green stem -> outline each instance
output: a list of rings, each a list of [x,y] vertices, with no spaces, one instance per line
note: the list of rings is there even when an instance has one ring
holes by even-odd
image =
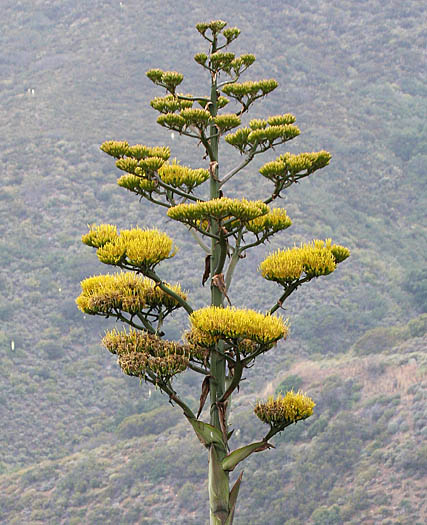
[[[189,227],[189,231],[193,237],[199,245],[206,253],[210,254],[211,250],[210,249],[197,234],[192,227]]]
[[[220,183],[220,186],[222,186],[227,182],[236,174],[245,167],[253,160],[254,156],[254,149],[248,153],[248,155],[244,161],[239,165],[226,174],[225,176]]]
[[[270,309],[269,313],[272,314],[278,309],[282,306],[283,302],[302,284],[311,280],[311,277],[306,277],[304,278],[299,280],[287,286],[284,292],[275,305]]]
[[[186,300],[184,299],[165,284],[155,272],[154,270],[144,272],[144,275],[152,279],[158,285],[160,289],[173,298],[186,310],[188,314],[192,314],[193,310]]]
[[[226,454],[226,450],[211,443],[209,454],[209,488],[210,510],[210,525],[224,525],[229,515],[229,475],[222,467],[222,461]],[[210,424],[224,434],[223,427],[227,425],[225,415],[223,421],[220,420],[221,416],[218,406],[219,401],[225,393],[226,369],[226,360],[222,353],[223,344],[220,340],[218,347],[219,352],[213,349],[210,356],[210,401],[211,405],[210,418]],[[211,165],[210,188],[210,199],[219,198],[220,185],[218,177],[218,144],[219,140],[215,125],[212,121],[210,128],[210,138],[209,150]],[[226,243],[212,240],[211,247],[211,258],[210,265],[212,278],[217,269],[221,268],[226,255]],[[212,117],[216,116],[218,111],[217,100],[217,77],[213,73],[211,85],[211,102],[209,109]],[[223,295],[218,287],[211,285],[211,306],[223,307]],[[219,221],[211,220],[210,233],[216,237],[220,235]],[[211,53],[215,53],[218,39],[214,36],[211,48]]]
[[[243,228],[241,228],[238,233],[238,235],[235,246],[234,251],[228,266],[225,278],[225,283],[227,291],[229,290],[234,271],[240,258],[241,253],[240,246],[241,241],[243,236]]]
[[[158,177],[159,178],[156,178],[157,183],[163,188],[169,190],[174,193],[175,193],[185,198],[196,202],[203,201],[203,199],[194,196],[176,188],[165,183]]]

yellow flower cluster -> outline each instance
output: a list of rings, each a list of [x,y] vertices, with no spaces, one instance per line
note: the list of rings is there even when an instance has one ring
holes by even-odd
[[[279,427],[284,424],[288,423],[293,423],[307,418],[312,415],[315,404],[311,398],[300,392],[295,393],[291,391],[284,396],[278,395],[275,400],[273,396],[269,397],[267,402],[258,402],[255,407],[254,411],[258,418],[265,423],[269,424],[273,427]]]
[[[118,265],[125,264],[144,270],[151,269],[162,260],[173,257],[177,250],[173,246],[173,241],[168,235],[155,229],[153,230],[143,230],[139,228],[135,228],[130,230],[122,230],[118,236],[115,226],[109,225],[93,225],[88,233],[81,238],[83,242],[91,246],[97,247],[97,255],[100,261],[106,264]]]
[[[121,332],[114,330],[107,332],[102,341],[103,345],[112,353],[119,356],[118,362],[123,371],[127,374],[132,376],[143,377],[146,371],[150,371],[161,377],[170,377],[177,373],[184,371],[187,368],[192,348],[188,345],[183,345],[173,341],[163,340],[157,336],[131,329],[128,334],[125,329]]]
[[[82,242],[87,245],[97,248],[104,246],[107,242],[112,242],[118,237],[117,230],[116,226],[107,224],[98,225],[94,224],[89,226],[90,228],[89,233],[82,235]]]
[[[279,250],[268,256],[260,265],[261,274],[266,279],[275,281],[280,283],[287,284],[300,278],[303,273],[310,278],[322,275],[327,275],[335,270],[337,263],[342,261],[350,255],[349,249],[336,245],[332,245],[331,239],[327,239],[326,241],[316,240],[300,246],[285,250]],[[336,259],[334,254],[338,254]]]
[[[286,178],[290,176],[295,176],[300,173],[303,172],[310,174],[317,170],[322,168],[329,164],[331,156],[327,151],[321,150],[323,151],[307,153],[308,152],[295,155],[290,153],[286,153],[276,158],[276,160],[264,164],[259,170],[262,175],[274,181],[280,179]]]
[[[275,232],[286,229],[292,225],[292,221],[287,215],[286,210],[279,208],[274,208],[265,215],[262,216],[248,222],[246,228],[254,233],[267,232]]]
[[[139,176],[145,176],[147,171],[152,173],[158,171],[165,162],[165,160],[161,157],[153,156],[138,160],[131,157],[121,158],[116,161],[116,167],[128,173],[133,174]]]
[[[167,213],[170,218],[183,222],[192,223],[195,221],[211,218],[222,219],[230,217],[234,217],[243,221],[248,221],[265,214],[269,211],[268,206],[261,201],[253,201],[225,198],[219,198],[204,202],[198,202],[194,204],[180,204],[169,209]]]
[[[157,119],[158,124],[170,129],[181,131],[186,124],[185,120],[181,115],[173,113],[161,114]]]
[[[202,344],[203,338],[207,335],[209,343],[213,339],[227,339],[235,341],[239,340],[246,339],[262,344],[271,344],[282,338],[286,338],[288,331],[288,327],[285,321],[280,317],[266,315],[252,310],[231,308],[224,308],[212,306],[194,311],[190,316],[190,321],[194,332],[193,337],[199,338]]]
[[[108,314],[115,310],[126,312],[133,314],[152,307],[164,307],[169,310],[179,307],[179,303],[172,297],[157,287],[151,279],[140,276],[132,272],[124,272],[112,275],[98,275],[86,279],[81,282],[82,292],[76,300],[78,308],[85,313],[93,315],[98,314]],[[184,299],[186,299],[186,294],[182,292],[179,285],[172,286],[168,284],[169,288]]]
[[[158,173],[162,181],[175,187],[185,186],[190,190],[206,181],[209,177],[209,171],[205,169],[192,169],[188,167],[179,165],[174,158],[173,164],[165,164],[160,168]]]

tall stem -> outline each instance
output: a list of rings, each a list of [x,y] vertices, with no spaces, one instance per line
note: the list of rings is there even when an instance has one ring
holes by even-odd
[[[222,469],[221,463],[227,452],[226,447],[218,447],[212,444],[209,456],[209,486],[210,508],[210,525],[224,525],[229,515],[229,474]],[[210,357],[210,424],[222,432],[226,426],[224,410],[220,411],[218,403],[225,391],[226,373],[226,360],[220,352],[213,350]],[[210,199],[219,198],[220,194],[219,172],[218,137],[216,126],[213,122],[210,127],[210,160],[211,164],[210,189]],[[225,255],[226,245],[212,238],[210,268],[212,277]],[[210,112],[213,117],[217,115],[217,78],[213,73],[211,84],[211,97]],[[223,295],[219,288],[211,283],[211,306],[223,307]],[[218,237],[220,233],[218,221],[213,220],[210,229],[210,233]],[[217,46],[216,36],[213,38],[211,52],[215,53]],[[221,351],[221,342],[217,350]]]

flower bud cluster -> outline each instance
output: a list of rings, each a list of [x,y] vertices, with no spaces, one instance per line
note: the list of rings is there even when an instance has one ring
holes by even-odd
[[[150,101],[150,105],[156,110],[160,112],[165,114],[170,113],[174,113],[183,109],[192,108],[193,104],[193,100],[184,100],[180,99],[176,96],[170,94],[163,97],[157,97]],[[191,97],[191,95],[183,95],[186,96]]]
[[[294,138],[300,134],[299,128],[291,123],[295,121],[295,116],[288,114],[271,117],[267,120],[257,119],[250,120],[249,127],[241,128],[225,136],[226,142],[235,147],[242,153],[250,146],[259,145],[266,149],[276,144],[286,142]]]
[[[264,164],[259,170],[262,175],[267,178],[274,181],[281,180],[292,177],[295,177],[304,171],[304,175],[310,174],[317,170],[322,168],[329,164],[331,157],[329,152],[323,150],[318,152],[309,152],[297,154],[286,153],[276,158],[276,160]]]
[[[192,169],[188,167],[179,165],[174,159],[174,162],[170,164],[165,164],[159,169],[158,173],[162,181],[169,185],[176,187],[186,186],[189,192],[195,187],[206,181],[209,177],[209,171],[205,169]]]
[[[143,191],[151,192],[156,189],[157,185],[155,181],[143,178],[142,177],[130,174],[125,175],[117,179],[117,183],[118,185],[135,193],[139,194]]]
[[[214,20],[207,23],[200,23],[196,24],[196,28],[202,36],[209,39],[205,33],[209,30],[213,37],[216,37],[220,33],[221,33],[226,26],[227,22],[220,20]],[[234,35],[238,30],[238,32],[234,38],[236,38],[240,32],[237,28],[232,28],[224,31],[226,31],[228,35]]]
[[[124,156],[137,161],[150,157],[159,157],[165,161],[169,159],[170,155],[170,151],[169,147],[150,147],[139,144],[131,146],[125,141],[106,141],[101,145],[100,149],[106,153],[118,159],[123,159]]]
[[[160,69],[152,69],[147,71],[146,75],[152,82],[165,88],[173,94],[175,93],[176,88],[183,80],[184,76],[180,73],[173,71],[164,71]]]
[[[230,114],[225,114],[219,115],[213,118],[214,123],[218,127],[221,132],[225,132],[230,130],[240,125],[241,124],[241,120],[236,114],[232,113]]]
[[[260,216],[267,214],[269,210],[268,206],[261,201],[253,201],[225,198],[220,198],[202,202],[198,202],[194,204],[180,204],[169,209],[167,213],[170,218],[186,223],[191,224],[197,221],[211,218],[222,219],[234,217],[243,221],[248,221]]]
[[[246,97],[252,98],[260,96],[264,96],[271,92],[279,86],[275,79],[264,79],[259,81],[249,81],[241,83],[236,82],[227,84],[221,88],[224,94],[232,97],[241,102]]]

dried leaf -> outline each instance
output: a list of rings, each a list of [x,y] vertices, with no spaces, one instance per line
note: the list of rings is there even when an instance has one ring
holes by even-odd
[[[225,443],[227,443],[227,434],[228,436],[226,418],[227,403],[226,401],[224,402],[217,402],[217,406],[218,410],[219,418],[220,425],[223,437]]]
[[[231,302],[226,292],[226,287],[223,273],[219,274],[217,274],[213,276],[212,281],[213,286],[217,287],[220,291],[226,298],[231,306]]]
[[[218,164],[219,163],[215,161],[211,161],[209,167],[210,176],[215,180],[218,180],[216,176],[216,171]]]
[[[202,385],[202,389],[200,399],[199,409],[196,417],[198,419],[202,411],[207,397],[210,389],[210,380],[211,376],[209,375],[204,378]]]
[[[210,273],[210,265],[211,255],[207,255],[205,259],[205,266],[204,273],[202,279],[202,285],[204,286],[209,277]]]

